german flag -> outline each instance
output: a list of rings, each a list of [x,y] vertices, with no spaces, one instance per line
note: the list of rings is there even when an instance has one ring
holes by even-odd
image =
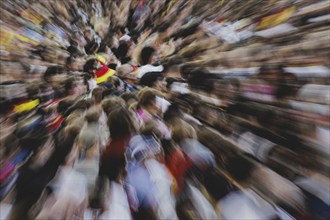
[[[110,67],[104,66],[102,67],[101,68],[97,70],[95,74],[97,78],[96,80],[97,84],[103,83],[103,82],[107,81],[108,78],[115,74],[116,71],[109,68]]]
[[[37,99],[33,100],[25,101],[19,104],[14,106],[14,112],[20,112],[29,111],[35,108],[39,105],[40,102],[39,99]]]
[[[101,56],[100,54],[96,54],[95,56],[98,61],[103,65],[108,65],[108,63],[105,57]]]

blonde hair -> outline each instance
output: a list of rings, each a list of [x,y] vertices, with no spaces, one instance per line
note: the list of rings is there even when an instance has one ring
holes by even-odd
[[[119,107],[125,107],[126,105],[125,101],[121,98],[117,96],[116,96],[105,99],[101,103],[101,105],[103,109],[107,116],[108,115],[110,114],[110,112]]]
[[[193,126],[181,119],[176,119],[172,121],[169,126],[171,128],[172,132],[172,139],[178,143],[185,139],[197,139],[197,133]]]
[[[100,117],[100,111],[96,110],[97,109],[91,109],[93,110],[88,110],[86,113],[85,118],[88,123],[94,122],[98,122],[98,121]]]

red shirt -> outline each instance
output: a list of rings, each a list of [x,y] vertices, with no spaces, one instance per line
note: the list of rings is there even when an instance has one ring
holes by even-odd
[[[168,169],[174,177],[176,180],[178,186],[178,190],[180,190],[183,185],[186,171],[192,166],[192,162],[190,158],[188,156],[182,149],[178,148],[176,148],[166,159],[166,165]]]
[[[119,138],[111,140],[109,144],[107,145],[105,150],[102,156],[102,158],[117,157],[119,157],[124,156],[127,148],[128,142],[129,144],[130,137],[121,137],[123,138]]]

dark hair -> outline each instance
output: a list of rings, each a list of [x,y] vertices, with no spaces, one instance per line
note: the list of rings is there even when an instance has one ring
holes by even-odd
[[[161,72],[149,72],[145,74],[141,77],[140,81],[140,85],[151,87],[154,86],[155,82],[156,82],[163,79],[163,76]]]
[[[198,67],[191,65],[182,65],[184,66],[180,67],[180,72],[183,78],[188,78],[188,77],[192,72],[198,68]]]
[[[68,58],[67,56],[66,62],[66,66],[67,66],[75,62],[75,57],[73,56],[69,56]]]
[[[142,63],[140,64],[145,65],[149,63],[152,56],[155,51],[155,49],[151,47],[144,47],[142,50],[140,55]]]
[[[67,96],[72,88],[73,89],[75,86],[76,88],[76,83],[74,78],[70,78],[66,80],[64,86],[65,92]]]
[[[94,78],[94,75],[89,73],[84,73],[83,75],[85,81],[86,79],[86,82],[91,79]]]
[[[112,110],[108,116],[108,126],[110,131],[110,135],[112,139],[121,138],[130,135],[133,131],[133,124],[132,119],[130,113],[127,109],[123,108],[117,108],[113,110]]]
[[[106,49],[108,45],[103,41],[103,43],[102,41],[98,50],[98,53],[105,53],[106,51]]]
[[[113,63],[111,63],[107,66],[111,69],[116,70],[117,66],[117,64]]]
[[[71,55],[72,56],[76,57],[80,55],[80,52],[76,46],[72,46],[72,45],[68,47],[67,50]]]
[[[164,114],[163,119],[167,122],[172,120],[173,119],[177,118],[181,118],[183,117],[182,112],[180,109],[178,104],[176,103],[174,103],[170,105]]]
[[[181,30],[174,34],[173,34],[172,38],[173,36],[175,40],[179,38],[185,38],[189,36],[190,35],[194,34],[198,29],[200,24],[198,22],[188,27]]]
[[[0,100],[0,114],[5,114],[9,112],[10,112],[11,108],[11,101],[7,99],[1,97]]]
[[[121,42],[117,49],[115,54],[117,58],[121,60],[122,59],[123,59],[127,56],[128,50],[129,48],[127,43],[125,42]]]
[[[163,149],[165,158],[165,160],[169,157],[175,148],[175,145],[173,140],[171,139],[162,139],[161,141],[161,145]]]
[[[246,182],[250,176],[252,171],[254,168],[254,164],[247,159],[242,156],[238,155],[235,155],[228,159],[228,162],[226,168],[227,170],[234,179],[239,182]]]
[[[88,60],[85,64],[83,68],[84,72],[91,73],[92,73],[92,71],[96,69],[96,66],[98,61],[95,59],[92,59]]]
[[[90,42],[92,43],[88,43],[85,47],[85,50],[87,54],[91,55],[96,53],[97,52],[99,48],[99,44],[95,42]]]
[[[92,104],[90,100],[79,100],[79,101],[74,104],[74,105],[69,107],[65,112],[64,116],[68,116],[69,115],[73,112],[77,110],[80,110],[84,112],[86,110],[91,107]]]
[[[56,75],[60,74],[64,74],[65,72],[65,70],[63,66],[50,66],[50,68],[49,66],[44,74],[44,80],[47,82],[49,82],[49,78]]]
[[[66,115],[66,111],[71,107],[73,103],[72,102],[68,102],[68,101],[63,100],[59,102],[57,108],[57,112],[58,110],[59,114],[64,115]]]

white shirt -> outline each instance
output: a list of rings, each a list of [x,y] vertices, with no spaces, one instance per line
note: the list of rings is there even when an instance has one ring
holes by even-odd
[[[148,64],[143,66],[142,66],[138,68],[138,72],[137,76],[138,78],[142,78],[142,77],[145,73],[152,72],[161,72],[165,69],[164,68],[162,65],[158,66],[154,66],[150,64]]]
[[[221,213],[223,219],[256,219],[254,220],[260,219],[265,220],[274,218],[276,216],[276,212],[274,208],[259,196],[251,190],[242,190],[244,191],[233,192],[228,195],[224,198],[219,201],[218,205],[217,205]]]

